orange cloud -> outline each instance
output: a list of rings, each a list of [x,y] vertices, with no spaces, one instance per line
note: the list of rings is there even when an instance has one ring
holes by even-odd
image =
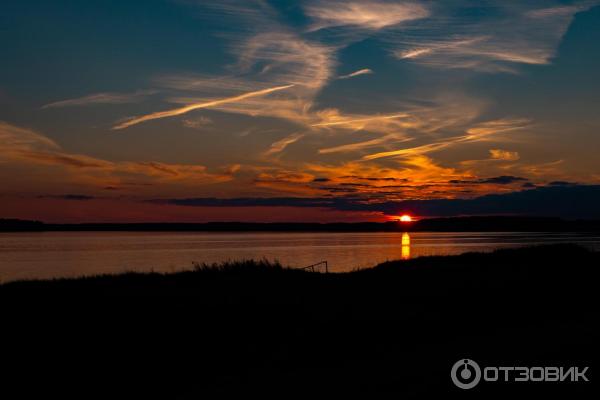
[[[295,133],[273,143],[267,152],[265,152],[265,155],[270,155],[281,152],[288,146],[296,142],[304,137],[305,135],[301,133]]]
[[[512,161],[516,161],[520,159],[519,153],[518,152],[514,152],[498,149],[490,149],[489,151],[492,159],[499,160]]]
[[[125,161],[115,162],[79,154],[64,152],[59,145],[46,137],[34,131],[0,122],[0,160],[16,163],[24,163],[28,165],[52,165],[64,168],[71,176],[69,180],[94,186],[119,184],[122,179],[131,179],[137,177],[148,178],[161,182],[176,182],[194,184],[226,182],[232,179],[232,174],[240,167],[230,167],[218,173],[210,173],[205,166],[180,164],[163,163],[154,161],[147,162]]]
[[[361,129],[369,123],[409,117],[409,114],[403,113],[388,115],[379,115],[360,118],[351,118],[340,116],[337,112],[331,113],[332,112],[326,113],[322,112],[317,114],[322,118],[326,119],[328,121],[313,124],[310,126],[315,127],[345,126],[351,129]]]

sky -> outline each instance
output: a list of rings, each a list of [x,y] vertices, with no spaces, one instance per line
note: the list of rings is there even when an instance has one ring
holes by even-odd
[[[387,221],[407,212],[422,217],[486,214],[520,214],[600,219],[595,206],[600,184],[600,2],[595,0],[467,1],[306,0],[302,1],[232,0],[86,0],[4,0],[0,6],[0,185],[0,218],[34,219],[51,222],[121,222],[288,221],[292,222]]]

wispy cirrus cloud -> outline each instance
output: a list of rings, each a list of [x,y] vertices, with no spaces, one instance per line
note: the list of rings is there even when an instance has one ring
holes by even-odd
[[[363,157],[365,161],[389,157],[407,157],[426,154],[437,151],[460,144],[479,142],[489,140],[491,135],[497,135],[526,128],[531,122],[525,119],[502,119],[500,120],[486,121],[467,129],[465,134],[451,137],[434,142],[425,144],[418,146],[370,154]]]
[[[444,166],[426,155],[461,144],[485,141],[522,128],[516,120],[501,120],[473,123],[484,107],[477,100],[456,98],[421,108],[398,107],[400,111],[375,113],[353,113],[334,108],[319,108],[318,95],[332,80],[352,78],[372,73],[367,67],[338,77],[334,73],[338,63],[336,53],[355,38],[374,36],[391,45],[388,49],[398,58],[430,66],[447,67],[444,62],[455,63],[449,68],[470,68],[478,70],[510,70],[512,63],[541,64],[548,62],[547,37],[538,40],[521,27],[521,20],[529,18],[539,25],[552,18],[565,19],[573,10],[555,10],[529,14],[531,7],[507,7],[506,15],[517,15],[518,28],[507,34],[505,16],[493,16],[483,22],[450,15],[446,6],[433,3],[373,1],[361,2],[308,2],[303,9],[312,22],[311,29],[302,31],[284,25],[277,10],[266,2],[207,1],[200,5],[218,13],[233,28],[220,36],[228,43],[227,48],[234,61],[224,69],[224,75],[188,74],[161,76],[156,83],[170,94],[168,101],[182,105],[171,110],[151,113],[122,122],[113,129],[121,129],[150,120],[177,116],[201,108],[256,117],[276,117],[297,125],[271,144],[261,156],[277,155],[276,159],[287,172],[260,172],[254,184],[277,191],[311,194],[318,188],[308,187],[313,177],[300,172],[307,166],[285,165],[286,156],[302,146],[288,147],[310,136],[310,143],[320,143],[316,154],[337,158],[358,151],[360,164],[372,163],[379,174],[386,174],[383,163],[400,162],[408,173],[418,177],[419,185],[442,185],[422,195],[437,195],[451,179],[477,180],[475,173]],[[334,45],[326,37],[331,32],[341,32],[344,40]],[[340,145],[340,135],[355,131],[364,141],[350,136]],[[417,195],[414,187],[402,189],[404,194]],[[495,157],[515,157],[497,153]],[[378,193],[394,188],[380,188]],[[144,168],[160,170],[146,164]],[[401,148],[408,142],[414,146]],[[328,140],[335,136],[335,145]]]
[[[36,164],[57,165],[80,168],[99,168],[109,166],[110,162],[79,154],[71,154],[63,151],[61,147],[56,142],[45,136],[33,130],[17,126],[1,121],[0,122],[0,159],[9,162],[23,162]]]
[[[201,116],[201,117],[193,119],[186,119],[182,121],[183,126],[187,128],[194,129],[200,129],[208,125],[209,125],[213,124],[213,120],[207,117]]]
[[[112,163],[92,157],[80,154],[73,154],[65,152],[62,149],[56,142],[45,136],[33,130],[17,126],[1,121],[0,122],[0,161],[13,162],[23,162],[36,164],[55,165],[78,168],[100,168],[109,167]]]
[[[405,139],[404,130],[421,127],[428,133],[456,122],[440,114],[428,117],[423,113],[416,119],[412,113],[378,114],[372,115],[344,114],[335,109],[315,109],[315,97],[330,80],[336,78],[332,73],[336,64],[335,56],[336,48],[303,37],[280,24],[274,11],[267,3],[259,2],[256,7],[240,2],[210,2],[209,7],[219,11],[223,17],[239,21],[239,29],[225,37],[231,41],[230,50],[238,59],[229,69],[233,74],[219,77],[193,76],[171,76],[164,79],[161,84],[173,89],[203,97],[181,96],[170,99],[186,106],[190,104],[203,104],[207,96],[219,91],[229,93],[233,90],[251,90],[266,84],[279,85],[290,83],[296,86],[274,96],[245,98],[239,101],[220,103],[212,106],[214,110],[260,117],[272,117],[281,118],[302,126],[307,130],[306,134],[317,134],[326,129],[328,134],[352,130],[366,130],[383,134],[382,138],[372,139],[361,144],[324,147],[320,154],[365,148],[378,143],[384,145],[394,141],[400,142]],[[377,30],[383,26],[392,26],[429,15],[429,9],[417,3],[394,4],[387,2],[342,2],[345,4],[321,3],[310,3],[303,9],[315,20],[326,19],[345,29],[368,29]],[[335,8],[357,10],[360,15],[332,15]],[[372,73],[370,69],[365,68],[337,78],[344,79]],[[286,142],[289,135],[282,140],[274,143],[268,152],[278,153],[277,149]],[[463,108],[460,114],[467,114]]]
[[[229,103],[220,106],[217,110],[261,117],[273,117],[285,119],[298,124],[306,124],[316,96],[332,78],[334,69],[336,63],[334,49],[328,46],[301,38],[298,34],[276,30],[269,32],[262,32],[234,43],[232,49],[238,60],[232,67],[238,76],[243,76],[243,81],[247,84],[255,86],[293,84],[293,88],[281,93],[276,97],[247,99],[243,102]]]
[[[2,150],[0,153],[0,157],[9,155],[14,152],[34,150],[56,150],[60,148],[57,143],[47,137],[40,134],[30,129],[19,127],[0,120],[0,149]]]
[[[585,9],[593,4],[593,2],[584,2],[579,5],[563,6],[559,6],[544,8],[536,8],[526,12],[525,15],[530,18],[539,19],[546,19],[564,16],[571,17],[575,12],[581,11]]]
[[[306,40],[296,34],[284,31],[274,31],[257,34],[237,44],[232,48],[239,58],[235,67],[245,74],[254,75],[254,80],[295,84],[301,88],[314,89],[320,89],[332,77],[332,68],[335,64],[333,58],[333,49],[326,45]]]
[[[371,0],[359,1],[342,1],[337,0],[333,1],[319,2],[314,1],[307,4],[305,8],[305,13],[315,21],[309,30],[314,31],[334,27],[342,27],[347,26],[364,29],[377,30],[396,25],[409,21],[425,18],[429,15],[429,11],[424,5],[417,2],[409,2],[395,3],[383,1],[375,1]]]
[[[394,55],[398,58],[412,61],[425,66],[445,68],[462,68],[493,72],[516,72],[511,64],[534,64],[542,65],[550,62],[553,51],[547,47],[527,47],[527,44],[520,43],[514,46],[508,43],[503,43],[490,36],[478,36],[465,39],[460,37],[426,42],[414,47],[395,51]]]
[[[123,104],[140,102],[149,96],[158,93],[154,90],[143,90],[130,93],[101,93],[89,95],[83,97],[72,99],[58,101],[47,104],[41,107],[42,109],[83,106],[88,106],[102,104]]]
[[[37,132],[0,121],[0,162],[23,164],[31,166],[48,166],[63,167],[69,174],[69,180],[94,186],[105,187],[108,183],[121,182],[122,178],[132,179],[136,177],[165,183],[177,181],[181,184],[195,184],[225,182],[231,180],[237,168],[233,167],[214,173],[209,172],[207,167],[202,165],[165,163],[156,161],[112,161],[77,153],[66,152],[56,142]]]
[[[371,69],[365,68],[367,69],[361,69],[351,73],[344,75],[338,76],[337,80],[338,79],[347,79],[363,75],[373,74],[374,73]]]
[[[350,129],[361,129],[369,123],[406,118],[411,114],[403,113],[388,115],[383,115],[365,116],[357,119],[355,116],[347,116],[341,115],[336,111],[333,112],[323,112],[318,114],[326,121],[324,121],[312,124],[311,127],[322,127],[320,128],[338,126],[346,127]]]
[[[89,168],[93,169],[98,168],[110,168],[114,164],[108,161],[80,154],[72,154],[61,151],[51,151],[22,150],[18,153],[19,158],[28,162],[39,164],[56,165],[68,167],[81,168],[85,169]]]
[[[409,141],[414,139],[401,137],[397,134],[390,134],[377,138],[369,140],[330,147],[324,148],[318,150],[319,154],[343,153],[350,152],[354,152],[370,148],[384,144],[392,141],[395,143],[399,143]]]
[[[453,7],[440,3],[429,18],[405,31],[391,33],[384,38],[392,45],[392,52],[397,58],[429,67],[453,69],[460,68],[491,72],[517,72],[515,67],[520,64],[544,65],[550,63],[562,38],[577,12],[591,8],[597,1],[575,1],[572,5],[564,6],[554,1],[555,6],[540,8],[533,2],[514,3],[504,2],[492,7],[477,3],[465,3],[464,9],[473,11],[472,17],[466,13],[460,17],[452,14]],[[479,11],[486,13],[486,19],[475,17]]]
[[[472,122],[480,113],[484,106],[482,102],[457,95],[444,96],[427,106],[411,107],[403,107],[407,110],[401,113],[384,115],[347,115],[341,114],[336,110],[325,110],[316,114],[321,120],[314,125],[313,129],[341,132],[349,130],[356,132],[361,131],[361,136],[367,135],[368,140],[357,141],[348,136],[349,143],[332,146],[326,146],[319,149],[319,154],[364,152],[364,150],[377,147],[393,151],[403,144],[410,141],[417,143],[429,140],[435,140],[435,142],[417,146],[405,154],[425,153],[446,147],[445,141],[458,136],[464,136],[467,129],[480,126]]]
[[[294,133],[279,140],[271,144],[270,148],[265,152],[265,155],[270,155],[282,152],[288,146],[298,141],[306,135],[302,133]]]
[[[267,95],[271,93],[291,88],[295,85],[284,85],[286,86],[281,86],[264,89],[235,96],[221,99],[192,104],[182,107],[174,109],[132,118],[113,127],[113,130],[119,130],[127,128],[140,123],[152,120],[171,117],[185,114],[198,109],[214,107],[224,104],[238,102],[249,98]]]
[[[175,92],[174,101],[180,103],[196,99],[208,99],[215,96],[227,96],[240,91],[254,92],[267,87],[293,86],[275,96],[264,97],[251,96],[231,102],[221,102],[211,107],[218,111],[261,117],[274,117],[305,125],[311,121],[307,116],[319,91],[334,77],[335,57],[335,48],[317,41],[310,40],[279,22],[277,12],[268,3],[260,1],[236,2],[232,1],[209,1],[198,4],[207,19],[222,18],[232,25],[233,29],[222,37],[228,42],[227,50],[236,60],[225,69],[227,73],[220,76],[200,76],[192,74],[166,76],[159,79],[158,85]]]

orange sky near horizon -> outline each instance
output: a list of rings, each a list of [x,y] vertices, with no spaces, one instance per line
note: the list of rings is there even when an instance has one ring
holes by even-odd
[[[472,213],[462,200],[524,192],[533,197],[549,188],[566,191],[600,184],[598,101],[600,97],[600,2],[593,0],[476,3],[415,0],[408,5],[381,0],[369,1],[303,1],[290,8],[279,2],[240,1],[149,2],[141,20],[137,2],[58,2],[51,13],[29,1],[7,0],[7,22],[0,37],[3,52],[0,79],[0,218],[36,219],[50,222],[359,221],[386,221],[406,211],[403,205],[431,201],[426,216]],[[463,208],[435,209],[440,200],[453,200]],[[503,213],[504,202],[495,207],[482,207],[482,211]],[[552,211],[553,215],[572,211],[565,208]],[[523,210],[515,205],[508,213]]]

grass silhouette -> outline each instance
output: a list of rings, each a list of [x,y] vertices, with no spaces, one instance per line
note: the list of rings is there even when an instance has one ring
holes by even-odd
[[[208,302],[219,303],[220,294],[227,293],[228,299],[237,294],[245,299],[270,300],[278,304],[290,297],[296,299],[305,292],[310,292],[310,297],[325,300],[330,296],[349,303],[354,303],[352,296],[339,298],[347,290],[363,293],[368,292],[376,298],[382,296],[382,289],[389,290],[396,295],[429,294],[435,296],[447,295],[458,290],[470,290],[477,292],[502,289],[508,286],[513,290],[544,292],[550,287],[564,291],[571,288],[568,284],[582,288],[591,283],[588,279],[595,273],[592,266],[598,264],[600,254],[575,245],[563,244],[499,250],[488,253],[467,253],[456,256],[430,256],[407,260],[388,261],[372,268],[343,273],[326,274],[285,267],[279,263],[266,260],[244,260],[210,264],[194,264],[193,270],[171,273],[147,273],[131,272],[114,275],[104,275],[72,278],[10,282],[0,286],[0,296],[51,295],[65,296],[71,294],[90,296],[99,295],[146,296],[180,296],[193,297]],[[269,292],[280,292],[281,297],[268,296]]]
[[[456,360],[467,357],[489,365],[589,365],[597,333],[597,276],[600,254],[571,244],[502,250],[445,257],[428,257],[383,263],[371,269],[328,274],[289,269],[277,263],[250,260],[213,265],[197,265],[194,270],[169,274],[138,273],[43,281],[10,282],[0,286],[0,299],[4,307],[2,339],[8,349],[2,362],[12,368],[4,381],[18,389],[24,399],[41,392],[75,399],[84,392],[87,398],[199,398],[204,395],[217,396],[277,395],[287,397],[319,395],[340,396],[361,394],[372,397],[445,395],[455,393],[449,378],[449,369]],[[519,385],[519,395],[563,394],[575,397],[588,393],[589,385]],[[477,392],[482,395],[514,396],[510,385],[485,385]]]

